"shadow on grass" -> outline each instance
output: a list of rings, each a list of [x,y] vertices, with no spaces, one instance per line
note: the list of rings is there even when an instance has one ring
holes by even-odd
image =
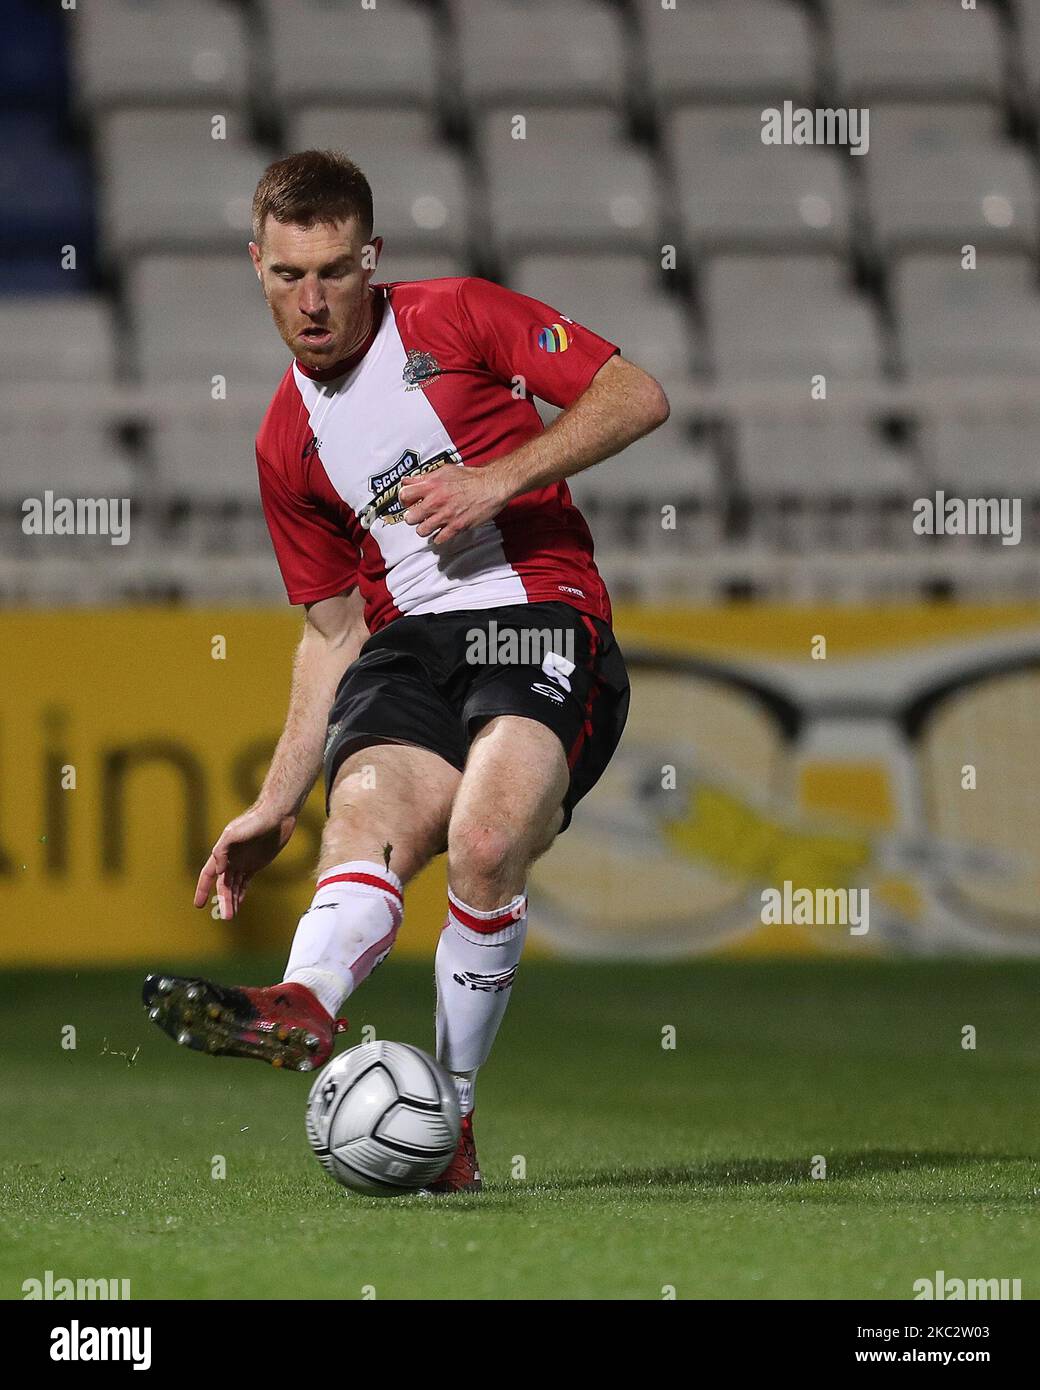
[[[552,1179],[548,1185],[560,1191],[605,1188],[638,1189],[726,1189],[746,1187],[793,1186],[818,1182],[811,1175],[811,1160],[809,1155],[793,1159],[724,1159],[679,1166],[652,1168],[616,1168]],[[919,1174],[931,1170],[953,1170],[985,1165],[1036,1161],[1024,1155],[982,1154],[922,1150],[909,1151],[877,1149],[826,1154],[826,1178],[829,1183],[895,1173]],[[1009,1200],[998,1196],[987,1200]]]

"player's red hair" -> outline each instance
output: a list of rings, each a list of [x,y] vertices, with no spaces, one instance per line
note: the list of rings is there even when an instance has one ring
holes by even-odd
[[[287,156],[269,165],[257,185],[252,204],[253,240],[260,245],[268,216],[279,222],[310,226],[358,217],[365,237],[371,236],[373,225],[372,193],[367,179],[358,166],[337,150],[308,150]]]

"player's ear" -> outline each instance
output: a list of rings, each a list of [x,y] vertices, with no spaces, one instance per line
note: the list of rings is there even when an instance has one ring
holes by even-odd
[[[261,257],[260,247],[256,243],[251,241],[248,245],[249,254],[258,278],[262,280]]]

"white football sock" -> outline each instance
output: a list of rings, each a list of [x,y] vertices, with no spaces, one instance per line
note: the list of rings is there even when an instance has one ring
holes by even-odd
[[[403,916],[402,885],[396,874],[371,861],[352,861],[330,868],[320,875],[310,908],[300,918],[284,977],[285,982],[299,983],[311,989],[328,1012],[335,1016],[343,1002],[391,951]]]
[[[475,1080],[478,1068],[473,1068],[468,1071],[451,1073],[455,1087],[461,1115],[466,1116],[473,1111],[475,1103]]]
[[[503,907],[482,913],[465,905],[449,890],[449,916],[438,942],[435,961],[437,993],[436,1035],[438,1060],[454,1076],[463,1115],[472,1109],[473,1085],[476,1070],[487,1059],[506,1008],[525,939],[527,923],[527,899],[522,893]]]

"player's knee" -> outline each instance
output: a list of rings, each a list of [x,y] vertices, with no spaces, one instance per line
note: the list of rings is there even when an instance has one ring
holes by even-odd
[[[508,877],[523,854],[522,840],[511,827],[453,820],[449,828],[449,866],[463,868],[467,875],[486,881],[493,881],[501,877]]]

